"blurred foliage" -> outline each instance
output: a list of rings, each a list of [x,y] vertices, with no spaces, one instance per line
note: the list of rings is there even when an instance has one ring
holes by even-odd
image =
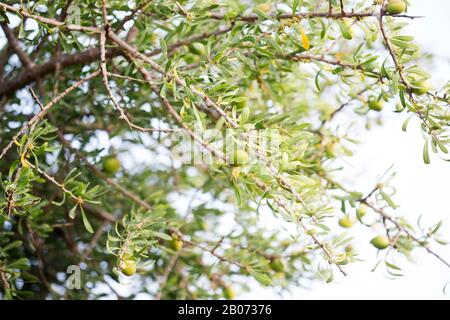
[[[417,118],[424,136],[423,158],[429,164],[434,154],[445,159],[449,144],[449,82],[441,88],[432,88],[429,83],[430,74],[420,65],[422,53],[412,37],[404,31],[411,17],[406,14],[392,15],[383,10],[388,1],[360,0],[356,1],[318,0],[264,1],[208,0],[152,1],[0,1],[0,21],[5,34],[11,32],[1,51],[0,108],[0,286],[3,299],[81,299],[149,297],[159,299],[232,299],[234,295],[253,288],[255,281],[280,293],[298,286],[308,287],[311,281],[332,281],[336,272],[345,273],[345,265],[359,261],[358,250],[352,243],[355,228],[365,228],[373,236],[374,254],[390,276],[401,276],[401,269],[396,262],[421,246],[448,265],[431,247],[432,243],[447,244],[439,234],[441,222],[426,228],[419,222],[417,227],[396,213],[392,170],[381,177],[369,194],[354,191],[335,180],[336,172],[345,169],[342,160],[352,155],[358,141],[351,131],[352,124],[337,126],[333,121],[338,113],[354,114],[369,129],[391,111],[405,115],[404,131],[412,117]],[[186,141],[174,139],[175,133],[198,134],[198,151],[211,161],[202,163],[184,162],[173,150],[184,150]],[[77,264],[82,270],[82,289],[70,290],[66,285],[68,266]],[[251,138],[255,135],[270,135],[271,146]],[[102,74],[93,74],[102,67],[100,57],[104,48],[107,61]],[[29,74],[33,78],[12,89],[13,84]],[[110,33],[132,46],[126,50]],[[32,73],[46,63],[50,72]],[[127,284],[127,290],[118,289],[118,282]],[[231,145],[239,147],[239,152],[226,150]],[[101,14],[104,2],[107,16]]]

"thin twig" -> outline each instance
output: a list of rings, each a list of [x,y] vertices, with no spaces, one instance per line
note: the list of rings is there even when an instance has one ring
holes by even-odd
[[[93,73],[78,81],[74,84],[66,89],[57,96],[52,99],[47,105],[41,108],[41,111],[34,116],[24,125],[22,127],[10,141],[2,150],[0,154],[0,159],[4,157],[7,152],[12,146],[13,144],[17,142],[19,137],[24,134],[26,130],[41,120],[49,110],[51,108],[68,94],[79,87],[85,82],[90,80],[100,74],[100,70],[98,70]]]
[[[92,33],[99,33],[100,29],[96,27],[88,26],[83,26],[72,24],[67,24],[58,20],[44,17],[30,13],[27,9],[23,8],[25,7],[16,8],[7,4],[0,2],[0,8],[16,14],[20,16],[33,19],[42,23],[56,27],[63,28],[70,31],[78,31]]]

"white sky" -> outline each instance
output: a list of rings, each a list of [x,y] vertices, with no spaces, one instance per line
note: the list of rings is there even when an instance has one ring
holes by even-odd
[[[356,169],[348,173],[349,177],[346,185],[353,185],[356,189],[369,191],[377,177],[393,164],[397,175],[393,182],[398,191],[395,197],[396,203],[400,205],[399,213],[404,214],[414,223],[419,215],[423,215],[424,222],[431,224],[440,220],[444,221],[442,233],[450,240],[450,207],[447,199],[450,189],[450,163],[433,156],[431,165],[423,165],[422,156],[423,141],[419,131],[417,122],[410,122],[407,134],[400,129],[406,114],[398,114],[385,110],[385,124],[359,136],[363,143],[356,148],[356,155],[348,161]],[[345,267],[349,275],[345,278],[338,273],[333,283],[314,282],[309,290],[297,288],[284,298],[303,299],[450,299],[450,289],[445,296],[442,289],[450,280],[450,271],[434,257],[429,255],[423,250],[418,250],[415,256],[417,263],[401,262],[402,271],[405,276],[394,280],[388,279],[382,269],[372,272],[370,271],[376,261],[374,251],[367,242],[373,234],[367,229],[361,231],[359,244],[360,257],[367,260]],[[435,66],[432,70],[435,86],[442,86],[450,77],[450,45],[448,41],[450,0],[411,0],[410,14],[427,16],[425,19],[417,19],[412,22],[409,33],[414,36],[425,52],[436,54]],[[280,298],[267,289],[257,288],[252,292],[238,296],[244,299],[275,299]],[[450,246],[433,245],[446,260],[450,260]]]

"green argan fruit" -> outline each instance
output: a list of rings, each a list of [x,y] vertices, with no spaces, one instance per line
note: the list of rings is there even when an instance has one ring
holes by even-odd
[[[387,249],[385,248],[389,247],[390,242],[388,238],[383,236],[376,236],[371,240],[371,244],[376,248],[380,250]]]
[[[279,259],[272,259],[269,264],[270,267],[273,271],[278,272],[284,272],[284,266],[283,262]]]
[[[105,158],[104,158],[102,163],[104,172],[105,172],[108,174],[114,174],[118,172],[121,166],[121,164],[119,160],[115,157],[113,156],[109,156]]]
[[[127,276],[131,276],[135,274],[136,272],[136,261],[131,259],[127,259],[123,261],[123,262],[121,270],[122,273]]]
[[[405,11],[406,9],[406,3],[402,0],[390,0],[386,7],[386,11],[390,14],[399,14]]]
[[[226,288],[225,286],[223,290],[224,294],[224,297],[228,300],[233,300],[235,297],[235,293],[232,287],[228,286],[226,286]]]
[[[179,239],[172,238],[172,240],[170,240],[169,245],[170,248],[175,251],[180,251],[182,249],[183,245],[183,241]]]
[[[426,93],[430,90],[430,86],[428,82],[426,81],[417,81],[412,83],[412,92],[418,95],[422,95]]]
[[[249,160],[249,156],[247,152],[245,150],[237,149],[237,151],[236,149],[232,155],[231,155],[229,160],[232,164],[239,165],[247,164]]]
[[[363,204],[361,204],[357,209],[357,214],[359,218],[360,218],[364,217],[367,213],[368,208],[367,205]]]
[[[353,224],[353,222],[350,218],[350,217],[346,215],[346,216],[342,217],[344,218],[339,219],[339,225],[344,228],[351,228]]]
[[[374,99],[370,99],[368,103],[368,106],[370,110],[377,111],[379,112],[380,111],[383,109],[383,101]]]

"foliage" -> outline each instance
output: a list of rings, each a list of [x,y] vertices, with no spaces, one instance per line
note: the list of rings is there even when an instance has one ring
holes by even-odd
[[[430,227],[414,226],[403,217],[397,216],[391,172],[382,176],[368,195],[351,189],[335,179],[343,158],[351,156],[357,142],[347,128],[338,127],[333,121],[337,114],[351,108],[367,127],[376,123],[380,111],[395,105],[395,112],[404,114],[406,131],[410,118],[417,117],[424,137],[423,158],[429,164],[434,153],[444,158],[449,146],[449,105],[450,83],[438,89],[429,87],[429,75],[420,64],[420,49],[405,31],[408,21],[416,18],[405,13],[391,14],[385,11],[388,1],[303,0],[283,1],[190,0],[170,1],[41,0],[0,2],[0,19],[5,41],[0,53],[0,181],[0,281],[3,298],[92,299],[125,295],[115,289],[118,281],[128,283],[129,299],[141,295],[158,299],[232,298],[236,292],[250,289],[248,277],[279,292],[317,280],[332,281],[336,271],[346,275],[345,265],[358,261],[358,248],[352,245],[352,231],[337,226],[367,228],[379,241],[378,267],[382,262],[390,275],[399,276],[401,269],[393,262],[399,257],[409,257],[418,248],[424,248],[450,267],[432,248],[433,243],[446,244],[439,234],[440,223]],[[65,284],[69,265],[82,267],[82,289],[70,291]],[[270,211],[279,226],[270,229],[262,222]],[[104,171],[104,160],[118,157],[121,167],[114,159],[114,169]]]

